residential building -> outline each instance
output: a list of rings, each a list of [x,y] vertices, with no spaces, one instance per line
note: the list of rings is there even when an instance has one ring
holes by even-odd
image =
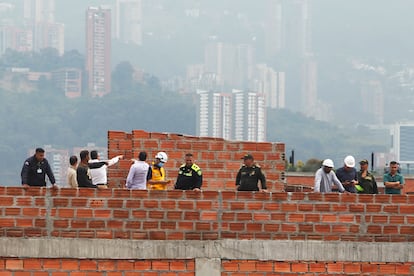
[[[199,98],[197,108],[197,122],[198,120],[197,129],[197,133],[199,136],[218,137],[226,139],[231,139],[232,120],[231,99],[231,93],[226,93],[216,92],[204,90],[197,90],[197,94]]]
[[[93,96],[102,96],[111,92],[111,11],[109,8],[101,7],[88,7],[86,14],[86,63],[85,68],[87,76],[89,93]]]
[[[115,37],[125,43],[133,43],[137,45],[142,45],[142,0],[116,0]]]
[[[414,122],[408,123],[399,123],[395,124],[391,130],[392,140],[391,154],[395,155],[395,160],[402,164],[414,164],[414,143],[413,145],[414,137]],[[388,160],[388,164],[391,160]]]
[[[265,64],[257,64],[254,73],[254,77],[250,83],[250,90],[260,92],[258,93],[265,95],[266,107],[281,109],[281,108],[285,108],[285,72],[278,72],[273,69]]]
[[[62,90],[67,98],[76,98],[82,96],[82,70],[75,68],[63,68],[53,72],[52,78],[56,86]]]
[[[293,57],[302,57],[312,52],[311,47],[311,26],[312,22],[311,18],[310,7],[311,3],[307,0],[268,0],[268,6],[267,23],[265,26],[265,51],[268,58],[272,58],[282,53],[285,55]]]
[[[370,122],[376,124],[380,124],[380,125],[384,123],[384,94],[383,87],[381,81],[377,80],[371,80],[362,83],[361,88],[361,102],[363,110],[366,114],[366,122]]]
[[[4,54],[8,48],[9,49],[21,52],[29,52],[33,51],[33,33],[31,29],[7,25],[8,26],[0,26],[0,56]]]
[[[265,96],[259,93],[234,89],[232,90],[233,98],[233,107],[232,105],[234,119],[233,120],[233,139],[243,141],[252,141],[261,142],[266,141],[266,115]]]
[[[24,16],[26,27],[31,29],[33,33],[33,50],[38,51],[45,48],[56,48],[61,56],[64,52],[64,24],[55,22],[55,0],[24,0]]]

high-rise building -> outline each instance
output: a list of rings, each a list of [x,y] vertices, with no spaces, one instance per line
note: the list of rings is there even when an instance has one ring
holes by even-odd
[[[225,89],[229,89],[232,87],[236,87],[239,89],[247,89],[248,85],[248,81],[252,76],[254,64],[254,52],[252,46],[247,44],[241,44],[235,45],[227,43],[217,42],[212,42],[207,45],[205,49],[205,71],[216,74],[218,83]]]
[[[265,99],[264,95],[254,92],[233,89],[232,91],[233,127],[233,139],[244,141],[255,141],[259,142],[266,141],[266,114]]]
[[[86,64],[85,69],[87,74],[89,91],[92,96],[102,96],[111,92],[111,11],[109,8],[101,7],[88,7],[86,14]]]
[[[4,54],[7,49],[10,49],[21,52],[29,52],[33,51],[33,35],[32,30],[24,28],[13,26],[0,26],[0,56]]]
[[[268,58],[272,58],[277,55],[282,53],[285,55],[295,57],[302,57],[312,52],[311,47],[311,29],[310,0],[268,0],[268,7],[267,23],[265,26],[265,52]]]
[[[266,107],[275,108],[285,108],[285,72],[278,72],[273,69],[265,64],[257,64],[252,81],[250,86],[251,90],[259,92],[261,94],[265,95]]]
[[[397,161],[403,164],[414,164],[414,145],[412,141],[414,140],[414,123],[397,123],[391,130],[392,138],[393,136],[393,141],[391,153],[395,157],[395,161]],[[387,162],[392,161],[391,159]]]
[[[250,141],[266,141],[266,111],[264,95],[259,93],[233,89],[231,93],[227,93],[203,90],[197,90],[198,99],[197,112],[197,135],[202,136],[217,137],[229,140]]]
[[[142,0],[116,0],[115,37],[125,43],[133,43],[137,45],[142,45]]]
[[[198,117],[197,134],[200,136],[217,137],[227,139],[231,139],[231,129],[232,125],[231,121],[232,117],[231,102],[231,94],[227,93],[223,93],[204,90],[197,90],[198,100],[197,111]]]
[[[381,82],[377,80],[372,80],[364,82],[361,86],[361,101],[363,110],[367,115],[366,120],[372,123],[378,124],[382,125],[384,121],[384,97],[383,88]]]
[[[35,29],[34,46],[35,50],[38,50],[46,48],[53,48],[57,50],[60,56],[64,54],[64,24],[59,23],[39,22],[35,24]]]
[[[33,35],[33,46],[35,51],[46,48],[56,48],[61,56],[64,52],[64,24],[55,22],[55,0],[24,0],[24,18],[27,27],[32,29]]]
[[[24,18],[29,21],[33,23],[41,22],[54,23],[55,21],[55,0],[24,0]]]
[[[82,70],[75,68],[63,68],[56,71],[52,73],[52,78],[57,87],[61,89],[65,94],[66,98],[74,98],[82,96]]]
[[[311,117],[315,117],[314,111],[315,113],[318,109],[317,104],[318,100],[317,87],[318,69],[316,60],[310,57],[308,57],[303,60],[302,64],[301,81],[302,86],[301,87],[301,109],[303,113],[307,116]]]

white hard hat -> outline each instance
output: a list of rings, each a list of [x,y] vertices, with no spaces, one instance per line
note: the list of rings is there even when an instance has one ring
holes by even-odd
[[[155,157],[156,158],[160,159],[161,162],[166,163],[168,161],[168,157],[166,153],[164,152],[158,152]]]
[[[324,166],[332,168],[334,167],[334,164],[332,160],[330,159],[325,159],[322,164]]]
[[[344,164],[348,167],[353,168],[355,167],[355,160],[353,156],[349,155],[350,156],[346,156],[344,160]]]

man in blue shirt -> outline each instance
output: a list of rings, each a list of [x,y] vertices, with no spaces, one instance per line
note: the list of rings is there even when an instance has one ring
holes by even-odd
[[[357,171],[355,168],[355,160],[353,156],[349,155],[345,157],[344,162],[344,166],[340,168],[336,171],[336,175],[344,187],[346,191],[350,192],[351,193],[356,193],[356,188],[354,186],[358,184]]]
[[[383,177],[383,180],[385,188],[385,193],[388,194],[401,194],[401,189],[403,188],[404,182],[405,184],[404,177],[400,174],[398,172],[399,166],[397,162],[395,161],[391,161],[389,167],[390,165],[390,168],[389,173],[385,173]]]

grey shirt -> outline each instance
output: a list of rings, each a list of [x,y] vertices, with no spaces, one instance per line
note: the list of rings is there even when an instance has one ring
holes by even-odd
[[[342,184],[339,180],[336,175],[332,170],[328,173],[325,173],[322,166],[322,168],[318,169],[315,174],[314,191],[315,192],[328,193],[332,192],[332,185],[335,184],[338,186],[340,192],[344,192],[345,190]]]

